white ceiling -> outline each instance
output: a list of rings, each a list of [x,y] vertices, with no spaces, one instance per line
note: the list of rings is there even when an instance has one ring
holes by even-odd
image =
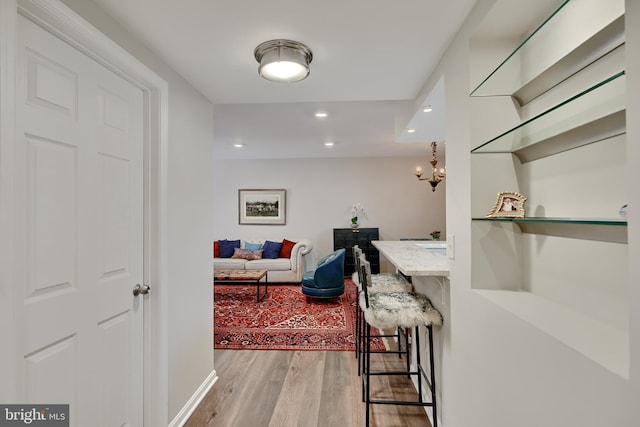
[[[428,143],[433,139],[443,141],[444,116],[430,125],[422,143],[414,143],[408,138],[396,138],[397,111],[413,101],[476,1],[472,0],[443,1],[439,0],[325,0],[321,2],[294,0],[92,0],[135,35],[214,104],[214,143],[216,156],[222,158],[274,158],[392,156],[428,156]],[[291,84],[272,83],[259,77],[253,51],[260,42],[277,38],[298,40],[311,48],[314,54],[309,78],[300,82]],[[442,101],[444,90],[429,95],[434,111]],[[312,115],[320,109],[330,115],[321,121]],[[323,147],[327,139],[336,142],[333,148]],[[231,147],[236,141],[246,146],[239,149]]]

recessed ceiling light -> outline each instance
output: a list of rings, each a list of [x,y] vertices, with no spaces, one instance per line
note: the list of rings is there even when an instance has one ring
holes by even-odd
[[[426,106],[423,110],[423,112],[431,112],[432,110],[432,109],[431,105]]]
[[[332,147],[336,144],[332,141],[328,141],[324,142],[324,144],[326,147]]]
[[[317,112],[316,114],[315,112],[315,117],[318,118],[326,118],[328,115],[328,113],[324,112]]]
[[[415,131],[415,129],[409,129],[408,128],[407,133],[414,133]]]
[[[239,143],[235,143],[234,142],[233,147],[237,148],[241,148],[245,146],[245,144]]]

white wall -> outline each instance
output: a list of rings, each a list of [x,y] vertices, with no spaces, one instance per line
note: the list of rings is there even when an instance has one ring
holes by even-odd
[[[426,94],[443,73],[446,81],[447,119],[447,221],[448,233],[456,235],[456,257],[451,266],[451,276],[443,310],[448,328],[443,328],[438,339],[442,343],[441,404],[441,422],[445,427],[499,427],[570,426],[595,427],[605,425],[636,427],[640,419],[637,398],[640,387],[638,353],[640,342],[638,315],[640,304],[638,285],[639,267],[629,262],[629,277],[631,325],[631,379],[625,379],[479,295],[472,288],[475,279],[471,274],[471,198],[470,151],[478,133],[483,134],[483,129],[472,128],[472,102],[469,97],[469,37],[495,1],[480,0],[463,28],[421,93]],[[627,1],[627,49],[637,48],[640,38],[637,28],[640,11],[633,1]],[[637,117],[638,101],[629,96],[627,141],[634,141],[639,130]],[[633,182],[637,183],[640,166],[637,144],[629,144],[627,166]],[[629,259],[638,259],[638,233],[632,223],[639,218],[636,213],[629,221]],[[638,87],[638,59],[629,58],[628,80],[630,93]],[[629,203],[640,204],[638,192],[629,190]],[[440,301],[439,294],[433,294],[434,301]],[[436,288],[424,285],[432,292],[437,292]],[[613,186],[625,184],[618,182],[610,182]]]
[[[209,195],[212,190],[212,105],[187,85],[172,92],[170,84],[170,126],[168,192],[169,249],[168,253],[169,309],[169,420],[176,414],[214,368],[213,361],[212,300],[213,302],[211,248],[213,204]]]
[[[636,187],[640,180],[640,148],[637,143],[640,138],[640,98],[636,96],[627,96],[627,140],[635,143],[627,143],[627,160],[628,164],[626,181],[628,189],[629,205],[637,207],[628,213],[628,234],[635,237],[629,240],[629,276],[630,344],[630,386],[626,394],[626,404],[629,409],[629,419],[635,425],[639,425],[640,415],[640,406],[637,399],[640,393],[640,264],[636,261],[640,259],[640,210],[640,192]],[[638,52],[640,48],[640,2],[633,0],[625,0],[626,11],[625,22],[627,46],[628,52]],[[629,94],[635,94],[640,93],[640,55],[627,55],[626,66],[628,75],[627,88]]]
[[[213,370],[213,353],[212,320],[211,251],[213,207],[211,195],[213,191],[212,176],[213,105],[118,24],[96,7],[93,3],[82,0],[62,0],[71,8],[97,28],[123,47],[168,82],[169,92],[169,129],[167,202],[168,248],[167,267],[168,277],[165,297],[168,302],[168,421],[174,418]]]
[[[378,227],[381,240],[395,240],[406,237],[428,237],[431,231],[438,230],[445,234],[444,202],[446,190],[446,181],[440,184],[434,194],[428,183],[418,181],[414,174],[416,165],[427,166],[429,158],[382,158],[249,160],[216,160],[214,169],[215,239],[258,238],[289,238],[304,237],[312,240],[314,248],[307,262],[308,269],[313,267],[318,259],[333,250],[333,228],[349,227],[353,203],[362,203],[367,215],[360,222],[360,227]],[[287,190],[286,226],[238,225],[238,189],[258,189],[262,188],[282,188]],[[385,268],[391,269],[390,264],[384,263]]]

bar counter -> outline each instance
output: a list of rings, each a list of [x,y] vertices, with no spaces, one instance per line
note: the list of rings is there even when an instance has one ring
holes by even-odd
[[[448,277],[450,269],[448,257],[428,248],[428,246],[441,244],[446,248],[446,242],[436,241],[416,241],[408,240],[406,241],[372,241],[372,243],[379,251],[386,258],[402,273],[408,276],[433,276]]]

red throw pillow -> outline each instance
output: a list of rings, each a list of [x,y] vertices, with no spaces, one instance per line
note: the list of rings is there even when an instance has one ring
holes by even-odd
[[[286,239],[284,239],[280,253],[280,258],[291,258],[291,254],[293,248],[297,242],[293,242]]]
[[[215,241],[214,242],[214,258],[216,258],[220,257],[220,250],[219,241],[217,240]]]

